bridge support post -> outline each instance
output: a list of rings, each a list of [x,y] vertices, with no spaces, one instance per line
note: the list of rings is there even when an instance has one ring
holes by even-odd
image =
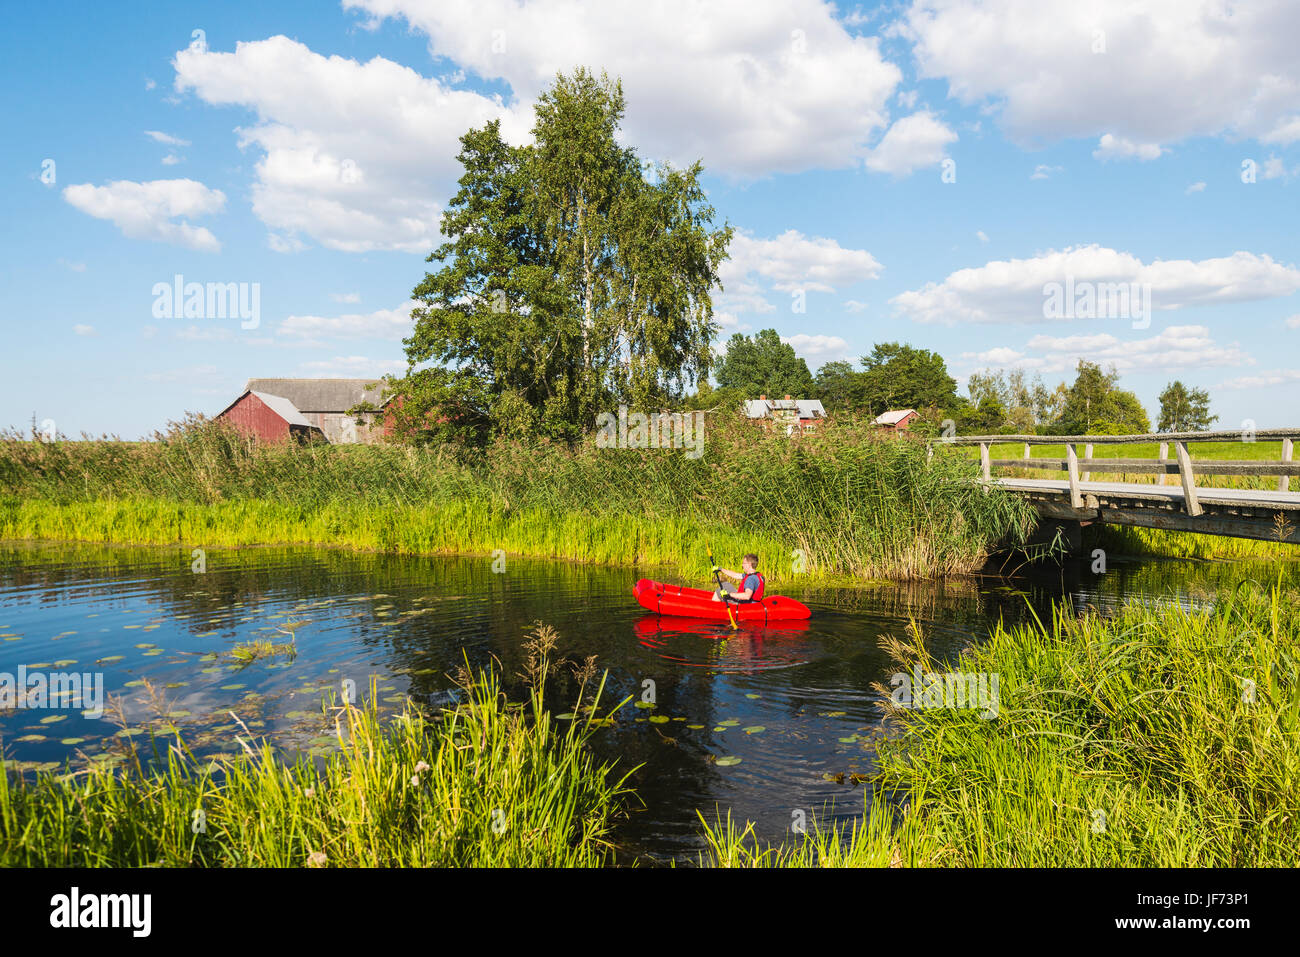
[[[1161,442],[1159,449],[1159,457],[1162,462],[1168,458],[1169,450],[1169,442]],[[1166,485],[1168,481],[1168,474],[1161,471],[1158,484],[1162,485]]]
[[[1290,463],[1293,459],[1293,440],[1285,437],[1282,441],[1282,451],[1281,460],[1285,463]],[[1278,478],[1278,491],[1285,492],[1289,490],[1290,476],[1283,475]]]
[[[1204,512],[1198,501],[1194,480],[1195,479],[1192,462],[1185,443],[1180,441],[1176,446],[1179,463],[1180,477],[1184,494],[1187,514],[1193,517],[1199,516]]]
[[[1085,459],[1090,460],[1093,458],[1094,448],[1092,442],[1085,445]],[[1090,481],[1091,474],[1090,471],[1084,471],[1082,478],[1083,481]]]
[[[987,484],[991,479],[990,452],[988,443],[982,442],[980,445],[980,454],[982,474],[983,479]]]
[[[1078,458],[1072,443],[1066,443],[1067,459],[1067,468],[1069,480],[1069,490],[1071,507],[1077,509],[1083,508],[1083,500],[1079,485],[1079,477]]]

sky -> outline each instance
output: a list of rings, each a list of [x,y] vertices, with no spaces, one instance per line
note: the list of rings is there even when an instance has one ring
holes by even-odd
[[[410,332],[410,292],[423,276],[444,206],[457,189],[459,136],[497,117],[511,142],[528,142],[534,101],[559,72],[583,66],[621,78],[628,103],[622,137],[646,159],[682,165],[701,159],[710,203],[736,233],[714,302],[721,337],[773,327],[811,366],[866,355],[876,342],[899,341],[940,352],[963,390],[972,371],[1019,368],[1055,387],[1084,359],[1115,367],[1155,420],[1160,390],[1174,379],[1209,391],[1217,429],[1286,427],[1300,424],[1300,61],[1300,3],[1182,0],[933,0],[877,5],[798,0],[600,0],[345,0],[341,3],[233,2],[178,5],[28,4],[7,13],[0,54],[7,148],[0,152],[0,307],[4,330],[0,426],[139,438],[192,411],[215,415],[238,396],[249,377],[381,375],[406,369],[400,340]]]

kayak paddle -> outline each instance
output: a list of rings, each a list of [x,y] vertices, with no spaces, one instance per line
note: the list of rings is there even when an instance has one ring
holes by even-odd
[[[720,592],[722,596],[721,600],[726,609],[729,621],[733,630],[738,628],[734,615],[727,600],[727,593],[722,584],[719,569],[713,556],[710,546],[706,542],[706,551]]]

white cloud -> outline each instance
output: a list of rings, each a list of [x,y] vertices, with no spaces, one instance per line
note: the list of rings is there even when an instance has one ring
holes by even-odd
[[[1108,366],[1113,364],[1121,371],[1161,371],[1177,369],[1194,369],[1206,367],[1251,365],[1254,361],[1235,343],[1223,347],[1214,341],[1206,326],[1168,326],[1152,337],[1139,338],[1102,335],[1057,337],[1042,335],[1032,337],[1027,345],[1030,350],[1046,354],[1047,368],[1054,370],[1073,368],[1076,360],[1082,358]]]
[[[1157,260],[1146,264],[1134,255],[1093,244],[1040,254],[1032,258],[989,262],[983,266],[956,271],[941,282],[930,282],[920,289],[907,291],[890,300],[900,315],[921,323],[1000,322],[1051,322],[1044,316],[1045,288],[1049,283],[1081,282],[1150,284],[1152,308],[1165,310],[1204,304],[1239,302],[1286,296],[1300,289],[1300,269],[1273,261],[1269,256],[1239,251],[1225,257],[1201,260]]]
[[[84,324],[75,324],[72,329],[76,335],[84,337],[91,337],[96,335],[96,331],[93,326]]]
[[[1195,193],[1203,192],[1207,188],[1207,183],[1203,181],[1199,181],[1188,186],[1185,193],[1189,195]]]
[[[977,353],[962,353],[955,369],[972,370],[989,367],[1016,368],[1047,373],[1067,373],[1075,369],[1079,358],[1108,367],[1113,365],[1121,372],[1156,372],[1253,365],[1255,361],[1235,343],[1219,345],[1205,326],[1170,326],[1151,336],[1117,336],[1109,334],[1062,336],[1038,335],[1031,337],[1023,349],[996,347]]]
[[[207,364],[187,367],[178,367],[163,371],[145,374],[146,381],[168,383],[182,383],[193,386],[203,383],[211,383],[225,380],[227,374],[214,365]]]
[[[990,241],[988,236],[981,230],[977,230],[976,235],[981,243],[987,243]]]
[[[965,103],[990,106],[1013,138],[1025,143],[1108,134],[1136,144],[1167,144],[1191,137],[1225,134],[1283,143],[1300,137],[1300,60],[1295,56],[1294,39],[1300,32],[1300,5],[1282,2],[1226,4],[1218,0],[1093,0],[1083,3],[1018,0],[915,0],[905,17],[904,34],[912,38],[921,78],[947,78],[951,95]]]
[[[851,299],[844,302],[844,306],[845,310],[854,313],[860,313],[869,308],[867,303]]]
[[[161,163],[168,166],[175,165],[182,162],[182,159],[174,154],[168,154],[162,158]]]
[[[267,234],[267,245],[273,251],[280,253],[295,253],[307,248],[305,243],[295,235],[286,236],[272,232]]]
[[[406,360],[380,359],[353,355],[355,356],[337,356],[330,359],[304,362],[300,364],[301,371],[316,375],[337,375],[349,377],[381,376],[388,373],[403,374],[407,368]]]
[[[929,112],[919,112],[895,121],[879,143],[866,156],[865,165],[872,170],[898,176],[906,176],[918,169],[935,166],[945,158],[947,146],[958,139],[958,135]]]
[[[841,247],[835,239],[821,237],[806,237],[796,230],[788,230],[779,236],[769,239],[757,239],[742,231],[736,231],[729,248],[731,257],[720,269],[725,278],[746,276],[753,274],[769,281],[775,289],[788,292],[797,289],[827,292],[861,281],[878,278],[884,267],[867,250]]]
[[[1143,161],[1148,161],[1156,159],[1164,152],[1158,144],[1148,143],[1137,143],[1130,140],[1107,133],[1100,138],[1098,148],[1091,154],[1096,158],[1103,161],[1114,159],[1136,158]]]
[[[1300,329],[1300,314],[1292,316],[1285,320],[1285,325],[1290,328]]]
[[[185,246],[202,251],[219,251],[220,243],[207,228],[191,226],[186,218],[215,214],[224,207],[226,196],[222,193],[189,178],[143,182],[115,181],[101,187],[85,184],[69,186],[63,192],[64,199],[78,209],[94,217],[111,221],[129,238],[153,240]]]
[[[236,334],[232,329],[226,326],[214,325],[200,326],[195,323],[177,330],[174,334],[174,338],[182,341],[195,342],[229,342],[235,340]]]
[[[771,239],[759,239],[737,229],[729,248],[730,258],[718,268],[724,292],[714,297],[715,319],[724,329],[740,331],[750,328],[737,317],[743,314],[763,314],[775,312],[777,307],[768,297],[774,289],[788,304],[795,292],[834,292],[838,288],[878,277],[883,267],[868,251],[841,247],[836,240],[822,237],[807,237],[793,229]]]
[[[300,233],[332,249],[356,252],[380,249],[426,252],[437,243],[440,205],[457,190],[459,138],[468,129],[501,117],[504,135],[516,143],[525,139],[532,112],[522,106],[507,108],[498,100],[472,92],[453,90],[380,56],[363,63],[337,56],[325,57],[284,36],[237,45],[233,54],[187,47],[175,55],[176,87],[214,105],[243,105],[258,114],[256,124],[239,130],[241,147],[261,150],[252,191],[253,211],[278,236],[270,243],[279,252],[301,247]]]
[[[145,135],[160,143],[168,145],[186,147],[191,145],[190,141],[182,139],[160,131],[145,131]]]
[[[996,347],[991,349],[976,353],[967,352],[961,354],[961,359],[969,363],[974,363],[987,366],[1012,366],[1025,357],[1024,353],[1008,347]]]
[[[1295,382],[1300,382],[1300,370],[1294,369],[1277,369],[1264,372],[1254,376],[1241,377],[1227,380],[1219,384],[1218,388],[1234,390],[1262,388]]]
[[[1036,180],[1047,179],[1054,173],[1063,171],[1065,167],[1042,164],[1038,164],[1029,178]]]
[[[360,302],[360,294],[355,293],[331,293],[330,298],[337,302],[347,304],[354,304]]]
[[[578,65],[605,68],[622,79],[628,105],[625,127],[630,142],[681,165],[701,157],[707,168],[739,177],[761,177],[771,173],[856,165],[872,135],[887,124],[886,104],[901,81],[900,68],[882,58],[876,38],[851,35],[833,5],[818,0],[789,0],[780,4],[757,4],[744,0],[664,0],[651,4],[633,0],[606,0],[592,4],[566,0],[482,0],[468,5],[433,0],[344,0],[344,7],[380,18],[401,18],[428,37],[431,55],[450,58],[460,67],[483,78],[503,80],[519,100],[526,103],[551,84],[557,71],[569,72]]]
[[[411,301],[395,308],[365,313],[347,314],[335,317],[324,317],[308,315],[292,315],[281,322],[277,329],[277,334],[304,338],[327,339],[350,339],[369,338],[399,341],[410,334],[414,326],[410,311],[422,304]]]
[[[781,341],[793,347],[796,353],[804,359],[820,362],[843,357],[848,353],[849,343],[839,336],[798,334],[792,336],[781,336]]]
[[[1262,175],[1265,180],[1280,179],[1288,182],[1291,177],[1300,172],[1300,166],[1288,170],[1283,160],[1276,156],[1270,156],[1263,162]]]
[[[1260,138],[1262,143],[1287,145],[1300,139],[1300,114],[1285,119],[1278,122],[1271,131]]]

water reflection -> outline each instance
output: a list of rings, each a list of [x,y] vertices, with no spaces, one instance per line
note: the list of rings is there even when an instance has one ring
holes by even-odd
[[[1048,615],[1055,601],[1107,612],[1134,595],[1194,603],[1245,577],[1295,576],[1295,567],[1125,561],[1112,557],[1106,575],[1092,574],[1088,560],[1001,577],[859,589],[780,588],[814,609],[814,619],[755,627],[648,615],[631,599],[631,586],[648,571],[511,559],[505,574],[494,574],[490,559],[414,558],[309,548],[208,551],[206,573],[192,572],[190,548],[154,549],[0,543],[0,672],[33,669],[99,671],[119,713],[95,718],[76,710],[0,710],[0,738],[6,755],[22,769],[121,761],[126,744],[179,733],[199,754],[233,754],[241,723],[289,752],[324,753],[334,746],[320,701],[350,685],[395,713],[409,698],[439,707],[453,701],[451,674],[466,660],[474,667],[500,662],[509,694],[522,696],[523,640],[536,621],[552,624],[562,636],[557,652],[578,663],[592,654],[609,674],[606,704],[631,699],[614,726],[600,731],[594,745],[603,757],[642,767],[632,779],[645,805],[634,809],[619,835],[630,854],[692,859],[700,848],[695,810],[727,809],[757,822],[762,838],[777,840],[788,834],[796,810],[812,814],[833,803],[837,815],[861,814],[865,792],[853,778],[871,771],[882,719],[870,684],[887,681],[892,668],[877,644],[880,635],[900,635],[915,620],[937,658],[950,660],[997,623]],[[295,655],[278,654],[241,664],[231,653],[257,640],[292,644]],[[568,711],[577,684],[563,671],[555,684],[556,707]]]

